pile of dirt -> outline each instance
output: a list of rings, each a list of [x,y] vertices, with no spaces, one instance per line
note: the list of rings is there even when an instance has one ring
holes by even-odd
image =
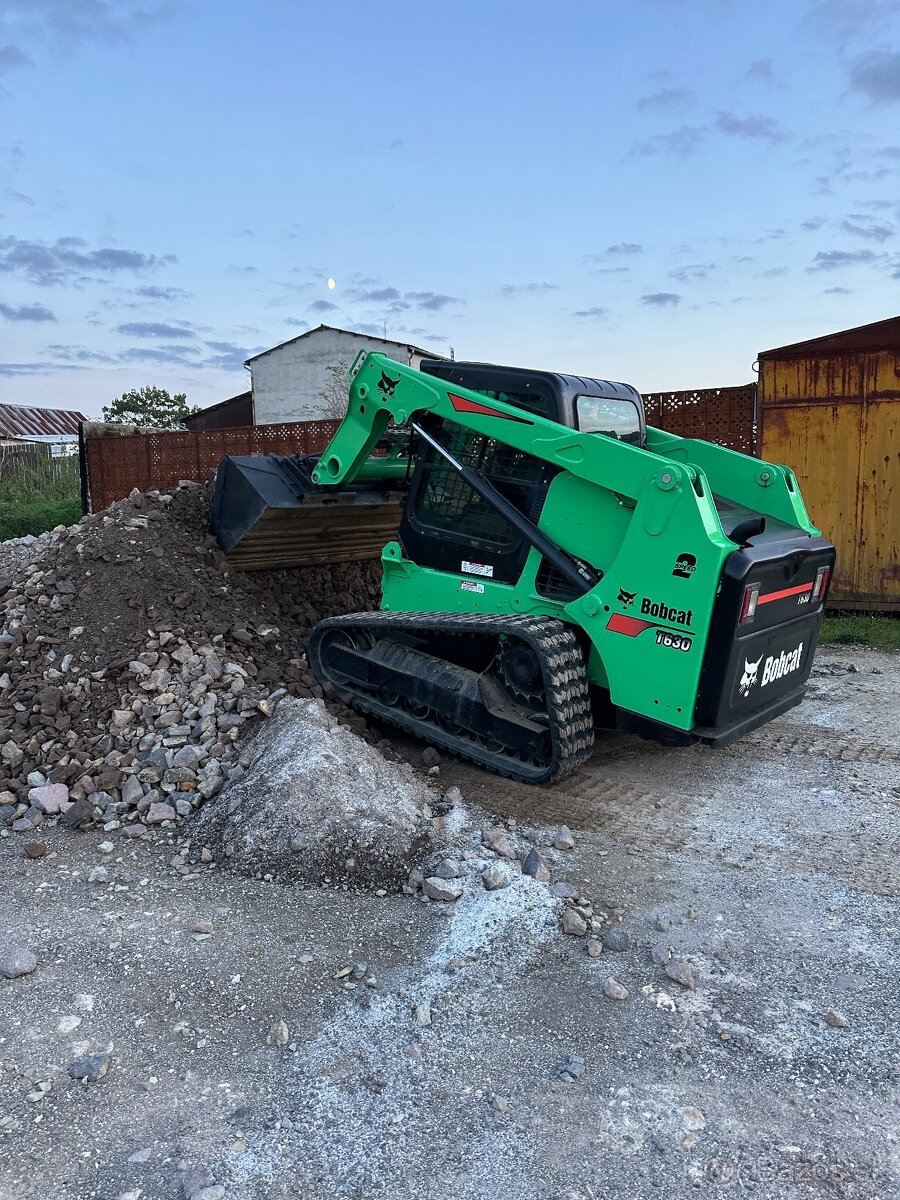
[[[112,828],[125,824],[138,836],[146,824],[161,824],[189,813],[237,773],[234,744],[247,721],[270,714],[281,695],[322,696],[302,657],[308,628],[322,617],[378,606],[380,567],[377,562],[244,574],[232,570],[208,532],[209,488],[187,483],[170,493],[136,493],[68,529],[59,529],[3,556],[9,575],[0,603],[0,824],[26,834],[51,815],[74,827],[99,819]]]

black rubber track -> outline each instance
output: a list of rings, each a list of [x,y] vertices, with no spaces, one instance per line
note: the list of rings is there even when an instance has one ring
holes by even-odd
[[[509,778],[531,783],[549,783],[575,770],[591,755],[594,742],[593,718],[583,654],[572,632],[563,622],[543,617],[442,613],[369,612],[327,619],[314,626],[307,643],[307,656],[311,667],[321,685],[330,684],[341,698],[363,713],[370,713],[447,750]],[[333,678],[327,662],[328,632],[343,629],[364,631],[374,639],[389,638],[393,630],[426,637],[431,632],[443,639],[450,635],[504,638],[517,638],[529,646],[541,663],[552,752],[548,762],[528,765],[518,758],[484,748],[476,740],[453,733],[396,706],[389,706],[363,691],[354,689],[346,679]]]

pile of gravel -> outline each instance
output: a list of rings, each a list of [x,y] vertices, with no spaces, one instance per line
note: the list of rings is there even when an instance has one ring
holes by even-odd
[[[338,722],[320,701],[286,699],[271,720],[259,725],[243,748],[238,765],[244,773],[204,808],[190,832],[195,846],[202,846],[241,873],[290,883],[325,884],[371,889],[400,887],[418,859],[430,847],[434,831],[432,819],[437,796],[409,765],[391,763],[344,724]]]
[[[166,824],[192,812],[238,773],[235,744],[246,723],[269,715],[281,696],[322,696],[302,657],[308,627],[325,616],[378,606],[380,566],[372,562],[244,574],[233,571],[208,533],[209,488],[186,483],[171,493],[136,493],[70,528],[0,546],[0,735],[0,825],[26,835],[51,816],[74,828],[97,821],[139,837],[147,825]]]

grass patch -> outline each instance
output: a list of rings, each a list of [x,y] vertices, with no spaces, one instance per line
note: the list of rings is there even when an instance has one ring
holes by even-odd
[[[80,481],[78,459],[74,456],[69,458],[32,461],[26,464],[7,460],[0,465],[0,541],[31,534],[38,535],[59,525],[70,525],[81,519]]]
[[[888,651],[900,651],[900,619],[891,616],[863,614],[859,615],[826,615],[823,621],[819,640],[821,645],[862,645]]]

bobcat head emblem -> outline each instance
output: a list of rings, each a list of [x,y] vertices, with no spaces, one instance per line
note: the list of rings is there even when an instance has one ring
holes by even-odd
[[[401,378],[391,379],[382,369],[381,378],[377,386],[382,393],[385,399],[394,397],[395,389]]]
[[[618,602],[626,608],[630,607],[634,603],[637,593],[633,592],[628,592],[621,588],[620,587],[618,594]]]
[[[739,690],[741,695],[745,698],[749,695],[751,689],[756,683],[760,664],[762,660],[762,656],[754,662],[745,659],[745,664],[744,671],[739,684]]]

